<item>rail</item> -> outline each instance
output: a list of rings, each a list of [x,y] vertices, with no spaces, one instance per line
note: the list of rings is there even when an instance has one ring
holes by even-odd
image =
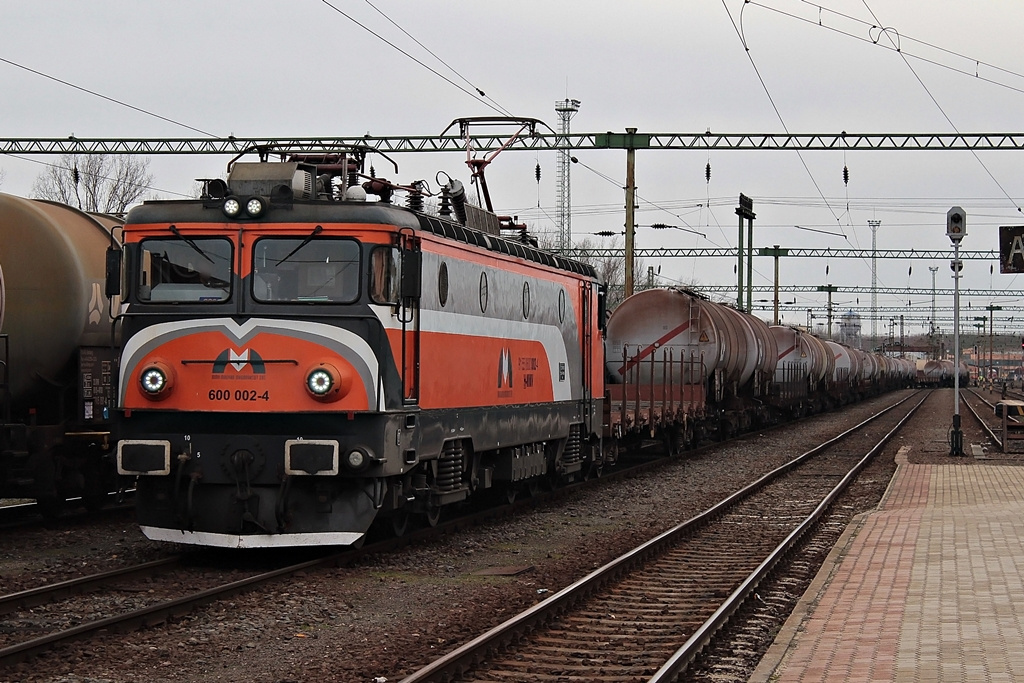
[[[549,622],[575,605],[597,593],[649,560],[661,555],[706,524],[782,475],[797,467],[910,399],[907,397],[861,423],[781,466],[697,516],[663,533],[594,571],[529,609],[493,628],[403,679],[401,683],[420,683],[450,681],[462,675],[496,651],[513,643],[539,626]],[[738,607],[740,601],[738,592],[701,628],[702,640],[718,629]],[[690,659],[692,651],[679,651],[666,665],[675,671]],[[891,430],[879,445],[860,460],[854,469],[857,473],[897,430]],[[813,522],[807,522],[787,539],[786,545],[792,546]],[[838,493],[831,493],[826,501],[819,504],[812,515],[816,520]],[[753,574],[763,576],[777,561],[769,557]],[[742,585],[748,596],[759,578],[748,578]],[[855,472],[844,477],[844,483],[852,481]],[[699,649],[697,645],[688,642],[689,647]]]

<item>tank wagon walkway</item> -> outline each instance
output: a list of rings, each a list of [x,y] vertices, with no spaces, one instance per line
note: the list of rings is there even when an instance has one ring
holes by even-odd
[[[951,464],[909,464],[906,453],[917,445],[900,448],[897,472],[879,508],[856,519],[846,531],[750,680],[758,682],[861,681],[1024,681],[1024,467],[949,460]]]

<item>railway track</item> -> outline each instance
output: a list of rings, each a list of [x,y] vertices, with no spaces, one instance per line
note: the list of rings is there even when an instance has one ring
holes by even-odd
[[[106,503],[97,509],[88,509],[83,506],[81,498],[68,498],[56,509],[43,506],[33,499],[4,499],[10,502],[0,505],[0,530],[8,530],[50,524],[61,521],[103,515],[115,514],[120,511],[133,509],[134,503],[132,496],[134,489],[128,491],[107,493]]]
[[[977,404],[981,403],[987,411],[989,415],[994,415],[994,404],[975,390],[966,389],[961,391],[961,398],[963,403],[982,429],[989,437],[995,446],[996,450],[1002,451],[1003,443],[1002,445],[1001,425],[997,428],[986,419],[978,409]]]
[[[906,409],[908,398],[784,465],[695,518],[664,533],[404,679],[403,683],[434,681],[674,681],[730,618],[754,595],[758,585],[816,523],[840,493],[929,396]],[[874,445],[865,452],[865,432],[872,432]]]
[[[0,596],[0,616],[6,617],[0,624],[0,670],[74,641],[88,639],[108,631],[126,632],[146,628],[230,596],[284,579],[299,572],[348,565],[369,555],[387,552],[517,512],[525,508],[564,495],[567,488],[537,493],[533,498],[473,512],[431,527],[418,529],[399,538],[388,538],[367,543],[364,547],[349,549],[298,563],[281,563],[270,571],[252,572],[246,578],[228,581],[217,581],[203,561],[189,561],[186,555],[178,555],[40,586]],[[145,597],[159,576],[160,593],[168,592],[165,586],[172,583],[195,586],[195,576],[203,576],[204,590],[180,590],[176,596],[150,600],[142,606],[133,606],[143,600],[125,599],[124,595]],[[656,460],[612,473],[612,478],[656,466]],[[61,605],[72,597],[79,602],[70,612]],[[106,615],[91,619],[79,616],[85,612]],[[179,571],[183,577],[173,581],[165,577]],[[233,565],[227,570],[218,570],[220,574],[236,573]],[[217,557],[229,558],[238,556],[215,553]],[[204,552],[192,553],[204,558]]]
[[[243,579],[221,582],[207,580],[204,590],[184,591],[174,597],[150,601],[146,605],[125,609],[125,605],[137,601],[121,599],[126,595],[135,596],[145,593],[158,575],[178,571],[192,572],[188,576],[206,573],[187,562],[178,556],[39,587],[0,597],[0,615],[15,615],[0,626],[0,669],[76,640],[83,640],[111,630],[122,632],[149,627],[232,595],[280,580],[293,573],[324,567],[343,566],[369,554],[385,552],[401,546],[421,542],[438,534],[450,533],[566,495],[576,486],[590,485],[598,482],[584,482],[573,486],[543,492],[533,497],[441,523],[435,528],[424,528],[398,539],[369,543],[362,549],[342,552],[304,562],[278,567],[266,572],[255,572]],[[618,476],[631,476],[640,470],[659,467],[669,459],[663,457],[605,475],[601,486]],[[65,624],[67,612],[59,602],[87,592],[86,610],[75,605],[73,623]],[[696,453],[723,446],[721,441],[687,452]],[[15,633],[32,636],[13,643]],[[104,615],[94,618],[78,617],[79,613]],[[111,600],[122,605],[116,608],[103,606]],[[41,605],[47,606],[40,610],[28,611]],[[105,595],[91,595],[106,590]],[[161,579],[160,586],[169,582]]]
[[[161,623],[174,616],[190,612],[197,607],[273,582],[302,571],[328,566],[338,566],[359,556],[362,551],[353,550],[280,566],[264,571],[252,570],[245,578],[223,581],[223,576],[238,575],[234,568],[216,571],[207,566],[200,571],[182,555],[91,575],[0,597],[0,614],[17,614],[19,618],[6,618],[0,637],[0,669],[76,640],[86,639],[108,631],[127,632]],[[86,604],[79,598],[72,614],[60,608],[62,600],[101,588],[108,589],[101,593],[87,596]],[[148,594],[153,593],[156,579],[160,581],[160,598],[148,600]],[[79,616],[87,611],[107,615],[91,619]],[[15,642],[16,636],[25,634],[32,636]],[[175,592],[175,586],[181,587],[172,598],[165,594]],[[197,591],[195,586],[204,584],[208,586]],[[31,609],[44,604],[45,609]]]

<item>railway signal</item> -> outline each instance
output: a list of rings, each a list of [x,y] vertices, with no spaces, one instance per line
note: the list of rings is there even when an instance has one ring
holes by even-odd
[[[950,456],[963,456],[963,434],[961,430],[961,420],[959,412],[960,345],[959,330],[960,326],[959,299],[959,281],[961,277],[962,262],[959,257],[959,250],[961,241],[966,234],[966,213],[960,206],[954,206],[947,213],[947,235],[951,241],[954,248],[954,258],[950,265],[953,270],[954,288],[954,354],[953,358],[954,366],[954,408],[952,429],[950,435]]]

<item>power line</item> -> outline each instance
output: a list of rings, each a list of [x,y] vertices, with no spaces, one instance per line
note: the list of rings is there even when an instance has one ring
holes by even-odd
[[[895,33],[894,29],[886,29],[885,33],[905,64],[953,130],[959,134],[959,130],[907,58],[905,54],[901,51],[898,43],[894,41],[890,32]],[[1005,196],[1018,211],[1024,213],[1021,208],[1013,199],[977,153],[972,150],[972,154],[985,172]],[[867,0],[862,0],[865,6],[877,22],[877,17],[867,4]]]
[[[510,112],[486,95],[486,93],[467,79],[459,72],[393,20],[392,18],[378,8],[369,0],[364,0],[364,2],[405,35],[420,47],[448,69],[481,96],[493,103],[501,112],[508,116],[513,116]]]
[[[746,55],[763,89],[767,96],[772,108],[787,134],[789,130],[782,115],[771,94],[752,56],[742,30],[742,19],[745,6],[740,10],[740,25],[737,26],[724,0],[722,0],[725,9],[743,46]],[[841,223],[839,218],[828,202],[802,154],[798,150],[797,155],[813,185],[826,204],[841,229]]]
[[[1024,93],[1024,89],[981,76],[977,69],[974,73],[906,51],[902,46],[902,42],[909,41],[974,63],[977,67],[984,66],[1009,75],[1024,78],[1023,74],[935,45],[931,43],[900,34],[900,47],[888,47],[879,43],[880,37],[890,29],[884,28],[875,23],[868,22],[806,0],[800,1],[818,10],[819,16],[823,12],[838,16],[866,27],[868,32],[866,37],[826,24],[820,20],[815,21],[781,9],[764,4],[755,0],[748,0],[748,4],[756,6],[771,12],[845,36],[861,42],[866,42],[884,49],[898,51],[914,59],[1016,92]],[[871,35],[876,31],[878,35]]]
[[[394,49],[411,60],[459,90],[499,113],[505,116],[505,112],[479,95],[458,84],[423,62],[356,19],[327,0],[320,1],[357,26]]]
[[[13,61],[0,57],[0,61],[7,64],[61,84],[141,113],[210,137],[216,137],[214,134],[136,106],[69,82]]]

